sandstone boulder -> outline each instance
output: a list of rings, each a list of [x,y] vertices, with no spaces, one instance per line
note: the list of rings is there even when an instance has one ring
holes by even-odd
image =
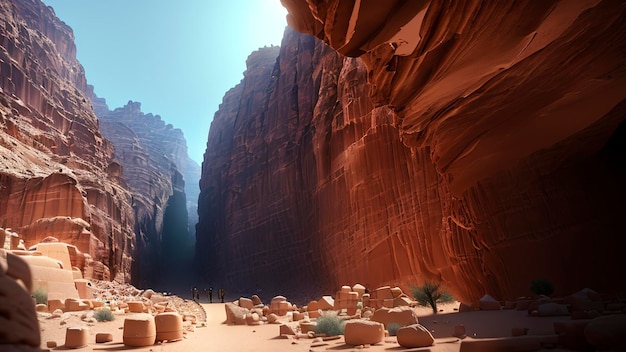
[[[384,326],[380,322],[361,320],[351,320],[346,322],[345,326],[344,335],[345,343],[349,345],[356,345],[375,344],[381,342],[384,338]]]
[[[245,317],[249,312],[249,310],[232,303],[225,303],[226,319],[226,323],[229,325],[246,325]]]
[[[88,343],[89,329],[85,327],[69,327],[66,329],[65,344],[65,348],[80,348],[85,347]]]
[[[139,347],[150,346],[154,344],[156,339],[156,330],[155,319],[152,315],[144,313],[139,313],[133,316],[125,318],[123,328],[123,342],[125,346]]]
[[[479,309],[482,310],[500,310],[501,308],[500,302],[491,296],[486,294],[479,300]]]
[[[601,350],[626,351],[626,314],[617,314],[615,315],[601,316],[590,321],[583,331],[587,342],[595,348]]]
[[[425,347],[433,345],[436,342],[430,332],[426,328],[419,324],[413,324],[407,326],[401,327],[397,332],[397,338],[398,342],[402,347],[409,348],[414,348]]]
[[[396,323],[402,326],[417,324],[419,322],[418,317],[414,310],[412,308],[405,306],[393,308],[381,308],[375,311],[371,317],[371,321],[381,322],[387,329],[388,323]]]

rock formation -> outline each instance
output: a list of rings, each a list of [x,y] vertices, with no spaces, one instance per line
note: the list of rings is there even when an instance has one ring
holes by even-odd
[[[624,53],[626,46],[626,4],[614,1],[559,1],[506,3],[422,1],[357,2],[281,0],[289,11],[289,24],[300,31],[317,35],[340,53],[361,58],[343,57],[313,38],[287,30],[275,68],[266,48],[250,56],[243,82],[227,93],[212,124],[203,165],[197,234],[197,261],[214,279],[239,288],[273,288],[285,281],[324,290],[343,282],[361,281],[372,287],[388,283],[404,286],[426,279],[440,279],[460,298],[473,302],[486,293],[502,299],[530,294],[529,283],[540,276],[553,280],[557,294],[566,294],[585,286],[607,291],[624,288],[624,283],[611,278],[625,244],[618,218],[626,211],[625,160],[626,73]]]
[[[160,265],[167,258],[176,256],[175,252],[194,240],[189,235],[190,220],[187,213],[186,184],[187,177],[183,177],[183,172],[191,171],[189,183],[197,189],[199,169],[193,170],[194,162],[188,157],[186,141],[181,130],[177,129],[161,120],[160,116],[141,112],[140,103],[130,101],[126,106],[110,111],[103,100],[93,97],[103,135],[115,145],[115,156],[123,168],[122,181],[129,189],[133,195],[133,209],[135,213],[135,232],[138,236],[137,242],[136,267],[133,273],[136,282],[152,285],[159,275]]]
[[[113,147],[101,134],[89,98],[92,93],[86,82],[83,68],[77,60],[72,30],[55,16],[53,10],[37,0],[12,1],[2,0],[0,4],[0,227],[9,228],[18,233],[29,233],[24,237],[27,248],[52,233],[61,241],[71,242],[77,235],[82,238],[76,245],[79,250],[110,267],[112,277],[122,281],[129,280],[135,240],[133,232],[134,221],[130,193],[117,182],[122,168],[113,158]]]

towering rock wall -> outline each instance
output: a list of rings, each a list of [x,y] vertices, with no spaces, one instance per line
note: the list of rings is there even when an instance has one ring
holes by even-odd
[[[189,182],[198,188],[198,178],[194,178],[193,170],[188,167],[194,163],[188,158],[186,141],[181,130],[173,128],[172,124],[167,124],[157,115],[142,113],[140,103],[130,101],[126,106],[109,111],[104,100],[93,97],[103,134],[115,147],[115,156],[123,168],[122,181],[133,194],[132,204],[135,215],[135,232],[138,236],[137,243],[136,266],[133,271],[133,276],[136,282],[151,286],[157,281],[161,267],[175,251],[174,247],[187,245],[190,240],[188,218],[186,203],[186,188],[183,172],[191,171]]]
[[[133,231],[134,221],[130,194],[117,182],[122,168],[112,159],[113,147],[101,134],[89,100],[91,89],[87,86],[83,68],[76,59],[76,50],[71,29],[59,20],[51,9],[37,0],[12,1],[2,0],[0,4],[0,226],[24,234],[27,247],[52,234],[62,241],[72,242],[83,252],[110,267],[112,276],[120,280],[129,280],[135,241]]]
[[[530,281],[541,276],[554,281],[558,295],[589,286],[601,290],[624,289],[623,283],[612,279],[625,243],[617,220],[626,208],[624,136],[626,110],[625,29],[625,3],[612,1],[472,3],[393,1],[383,3],[283,1],[290,11],[290,26],[319,36],[341,53],[362,58],[344,58],[309,37],[287,31],[274,71],[251,55],[243,82],[226,95],[211,127],[201,182],[197,258],[214,279],[241,288],[275,288],[283,283],[324,288],[357,281],[373,286],[387,283],[405,285],[427,279],[442,279],[460,298],[474,300],[486,292],[505,299],[527,294]]]

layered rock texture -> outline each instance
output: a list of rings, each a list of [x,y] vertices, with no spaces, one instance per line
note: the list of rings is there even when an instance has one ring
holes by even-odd
[[[285,281],[319,290],[357,281],[372,287],[387,283],[405,286],[426,279],[442,280],[459,298],[475,301],[485,293],[504,299],[530,294],[529,283],[540,276],[554,281],[557,294],[567,294],[585,286],[608,291],[624,289],[624,282],[612,278],[625,244],[619,220],[625,209],[626,146],[626,5],[621,1],[468,2],[418,1],[390,1],[386,2],[281,0],[290,12],[289,24],[300,31],[316,35],[341,54],[316,39],[287,30],[275,67],[268,48],[250,55],[242,83],[227,93],[212,125],[203,166],[197,235],[198,264],[214,273],[212,278],[240,288],[273,288]]]
[[[52,234],[60,240],[75,244],[80,251],[110,267],[112,277],[122,281],[129,280],[135,241],[133,232],[134,220],[131,195],[118,181],[122,168],[113,158],[113,146],[101,134],[89,97],[92,93],[86,82],[83,68],[76,59],[76,51],[72,30],[57,18],[51,8],[36,0],[4,1],[0,3],[0,226],[24,235],[27,247]]]
[[[142,113],[140,103],[130,101],[126,106],[110,111],[103,100],[93,97],[94,103],[103,135],[115,145],[115,156],[123,168],[122,180],[132,193],[132,204],[135,215],[135,226],[134,231],[137,237],[136,271],[132,274],[138,283],[154,284],[159,275],[159,270],[167,258],[174,259],[177,247],[193,245],[193,238],[189,234],[190,221],[194,221],[188,217],[185,180],[197,189],[199,178],[199,166],[188,157],[186,141],[181,130],[167,124],[157,115]],[[183,172],[189,172],[188,178],[184,176]],[[195,222],[190,225],[195,226]]]

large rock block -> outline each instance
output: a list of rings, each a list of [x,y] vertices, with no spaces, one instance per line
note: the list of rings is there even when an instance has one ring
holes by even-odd
[[[407,348],[414,348],[425,347],[433,345],[435,341],[431,333],[426,328],[419,324],[413,324],[407,326],[401,327],[397,332],[397,340],[400,346]]]
[[[165,313],[160,313],[155,316],[156,337],[156,341],[162,341],[166,340],[170,341],[179,340],[183,338],[183,319],[181,315],[175,312],[163,312]]]
[[[587,324],[584,330],[584,335],[587,342],[595,348],[601,350],[626,351],[626,314],[620,314],[616,315],[612,315],[599,317],[592,320]]]
[[[69,327],[66,329],[65,344],[65,348],[81,348],[87,346],[88,342],[89,334],[89,329],[85,327]]]
[[[383,323],[386,329],[389,323],[396,323],[402,326],[412,325],[420,322],[417,315],[413,309],[405,306],[400,307],[392,308],[381,308],[375,311],[370,319],[381,323]]]
[[[225,305],[226,319],[226,323],[230,325],[246,325],[245,315],[250,313],[249,309],[244,308],[232,303],[226,303]]]
[[[154,344],[156,340],[156,326],[154,317],[149,314],[141,313],[134,316],[125,318],[123,329],[123,342],[125,346],[138,347],[150,346]]]
[[[0,344],[14,345],[18,348],[38,348],[41,341],[35,304],[28,290],[32,288],[32,279],[28,265],[20,258],[10,253],[7,253],[4,249],[0,249],[0,295],[3,299],[0,300],[0,340]]]
[[[374,344],[383,341],[384,337],[384,328],[383,324],[374,321],[358,320],[351,320],[346,322],[345,326],[344,335],[345,343],[351,345],[355,345]]]

